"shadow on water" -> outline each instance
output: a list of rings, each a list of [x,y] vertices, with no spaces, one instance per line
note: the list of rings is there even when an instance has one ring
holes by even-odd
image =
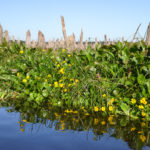
[[[30,126],[30,131],[34,130],[34,124],[41,124],[47,127],[48,128],[52,128],[56,130],[57,131],[63,131],[61,132],[70,131],[79,131],[77,132],[83,131],[92,132],[94,136],[93,135],[93,140],[99,140],[103,137],[104,133],[109,135],[109,137],[113,137],[117,139],[121,139],[121,140],[126,142],[131,149],[141,150],[144,146],[150,146],[150,134],[149,130],[150,126],[150,123],[144,120],[133,120],[130,118],[123,116],[117,116],[117,119],[115,116],[111,115],[107,116],[108,115],[103,115],[99,112],[95,113],[95,112],[90,113],[88,112],[83,108],[77,111],[78,110],[67,109],[67,110],[61,107],[52,107],[51,105],[47,105],[47,107],[37,107],[36,105],[32,105],[28,103],[21,102],[15,101],[12,101],[8,102],[2,102],[1,101],[0,106],[5,107],[7,107],[7,111],[10,112],[20,112],[20,119],[18,122],[20,125],[20,131],[22,132],[26,132],[26,126]]]

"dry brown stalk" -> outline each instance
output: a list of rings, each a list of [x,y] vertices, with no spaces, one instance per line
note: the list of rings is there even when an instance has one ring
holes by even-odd
[[[82,49],[83,49],[83,32],[81,28],[80,40],[80,44],[79,48]]]
[[[30,45],[32,48],[36,48],[37,45],[35,41],[33,40],[32,40]]]
[[[111,41],[109,37],[108,44],[109,46],[111,43]]]
[[[97,38],[96,36],[95,41],[94,47],[96,50],[97,42]]]
[[[124,43],[124,37],[122,37],[122,43]]]
[[[138,31],[141,25],[140,23],[133,37],[132,42],[133,44],[133,42],[136,37]]]
[[[85,42],[85,49],[87,49],[88,45],[87,39]]]
[[[64,48],[64,41],[62,37],[60,40],[60,48]]]
[[[62,29],[63,34],[65,42],[67,41],[67,37],[65,25],[64,17],[62,15],[61,17]]]
[[[15,42],[15,38],[16,37],[12,36],[12,42]]]
[[[3,29],[1,25],[0,26],[0,44],[2,44],[3,40]]]
[[[28,49],[31,45],[31,34],[29,29],[26,33],[26,45]]]
[[[44,35],[40,30],[38,33],[38,47],[43,48],[45,48],[45,39]]]
[[[149,46],[150,44],[150,22],[147,29],[146,42]]]
[[[101,41],[99,41],[99,48],[101,48]]]
[[[8,31],[6,29],[4,33],[5,33],[5,39],[8,44],[9,42],[9,38]]]
[[[18,39],[17,42],[17,44],[20,44],[20,39]]]
[[[107,45],[107,35],[105,33],[104,38],[104,45]]]
[[[114,45],[115,45],[115,41],[113,40],[111,44]]]

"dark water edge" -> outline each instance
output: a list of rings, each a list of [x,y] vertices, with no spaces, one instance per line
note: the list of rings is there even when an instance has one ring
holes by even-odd
[[[5,150],[15,150],[19,149],[24,150],[28,149],[29,150],[47,150],[52,149],[56,150],[63,149],[65,150],[70,149],[77,150],[75,149],[89,150],[98,148],[99,149],[110,149],[115,150],[117,149],[128,150],[129,148],[127,144],[119,139],[117,139],[110,137],[106,134],[104,134],[100,140],[96,141],[93,140],[94,135],[93,135],[92,131],[87,132],[85,131],[78,132],[74,131],[57,131],[53,128],[55,127],[49,128],[39,123],[35,124],[31,124],[29,123],[25,125],[25,131],[23,132],[20,131],[20,126],[18,122],[20,117],[20,114],[15,112],[9,113],[6,110],[6,108],[0,108],[0,149]]]
[[[15,150],[19,149],[24,150],[28,149],[29,150],[50,150],[48,149],[55,150],[60,150],[58,149],[65,150],[70,149],[74,150],[78,149],[85,150],[97,149],[114,150],[129,150],[130,148],[126,142],[122,140],[118,137],[118,139],[114,137],[110,137],[110,134],[106,133],[102,134],[97,140],[95,137],[92,130],[86,131],[81,131],[65,130],[67,131],[56,130],[55,126],[55,122],[51,122],[53,125],[50,126],[45,124],[37,123],[32,123],[26,122],[22,127],[20,124],[21,114],[17,112],[7,112],[8,108],[6,108],[2,107],[1,109],[0,107],[0,149],[5,150]],[[144,146],[142,150],[148,150],[148,147]],[[113,132],[113,127],[112,130]]]

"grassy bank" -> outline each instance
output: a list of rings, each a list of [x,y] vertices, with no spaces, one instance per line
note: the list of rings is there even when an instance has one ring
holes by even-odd
[[[141,41],[140,42],[133,44],[127,42],[123,43],[119,42],[114,45],[104,46],[100,48],[93,49],[90,47],[83,51],[76,50],[69,53],[66,49],[61,49],[54,51],[50,49],[45,50],[43,49],[26,48],[24,44],[17,45],[15,42],[8,46],[7,43],[3,43],[0,47],[0,97],[1,101],[14,100],[21,101],[27,105],[31,105],[34,107],[40,107],[46,105],[52,105],[64,108],[65,113],[71,113],[80,109],[85,109],[88,113],[92,112],[96,113],[100,112],[105,115],[110,114],[119,115],[117,114],[126,115],[135,118],[141,118],[150,119],[150,48]]]

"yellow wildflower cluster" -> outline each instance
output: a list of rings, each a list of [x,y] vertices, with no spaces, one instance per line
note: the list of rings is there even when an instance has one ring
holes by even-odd
[[[59,87],[59,86],[58,82],[54,82],[54,87]]]
[[[135,104],[136,102],[136,100],[132,98],[131,101],[132,104]]]
[[[139,105],[139,109],[144,109],[144,106],[143,105]]]
[[[100,109],[104,112],[106,110],[105,107],[103,107]]]
[[[145,142],[146,141],[146,137],[144,135],[140,135],[140,138],[142,142]]]
[[[28,75],[27,74],[26,79],[29,79],[31,77]]]
[[[64,73],[64,68],[61,68],[59,71],[59,73],[64,74],[65,72]]]
[[[63,54],[65,51],[66,53],[66,49],[62,49]]]
[[[27,79],[23,79],[22,82],[25,83],[27,82]]]
[[[19,71],[17,74],[18,78],[20,75]]]
[[[96,105],[94,108],[95,113],[96,112],[100,111],[99,110],[99,109]]]
[[[73,113],[74,112],[71,108],[70,110],[66,109],[65,112],[66,113]]]
[[[23,54],[25,52],[22,50],[20,50],[20,54]]]
[[[105,94],[103,94],[102,97],[104,98],[108,95]]]
[[[109,111],[113,111],[113,106],[109,106]]]
[[[146,99],[144,98],[143,97],[140,101],[140,103],[146,105],[147,103]]]

